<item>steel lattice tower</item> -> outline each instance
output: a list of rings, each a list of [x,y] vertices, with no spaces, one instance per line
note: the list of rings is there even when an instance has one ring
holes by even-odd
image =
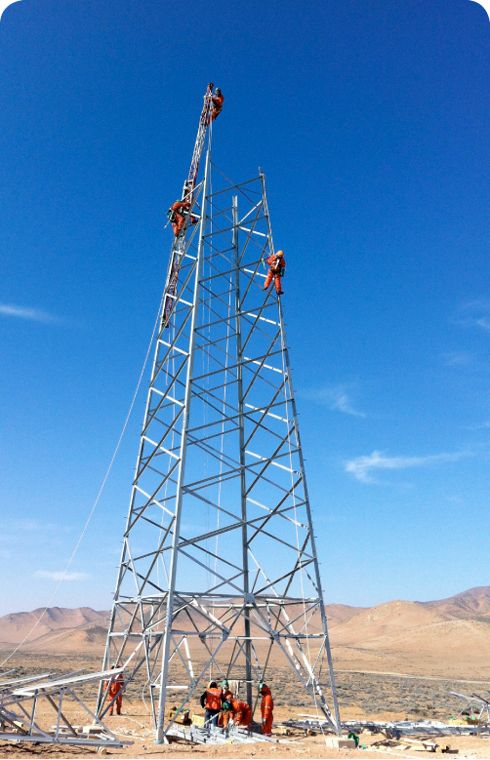
[[[197,224],[187,221],[182,233],[173,243],[149,388],[104,662],[124,665],[127,682],[145,675],[158,743],[162,741],[171,723],[164,718],[169,688],[173,704],[184,707],[194,693],[200,694],[210,676],[241,680],[248,702],[253,708],[258,681],[267,680],[278,654],[338,734],[340,723],[326,620],[281,304],[274,288],[264,293],[264,262],[274,249],[263,171],[255,178],[234,186],[211,162],[211,138],[208,143],[203,182],[195,183],[211,105],[212,84],[206,96],[193,158],[194,174],[183,186]],[[332,694],[333,710],[327,704],[321,682],[322,673]],[[100,690],[98,712],[104,714],[104,694]]]

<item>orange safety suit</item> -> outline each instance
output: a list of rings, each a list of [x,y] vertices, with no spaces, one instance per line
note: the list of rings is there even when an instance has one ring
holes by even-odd
[[[221,689],[217,688],[208,688],[206,692],[205,708],[209,710],[215,710],[219,711],[221,708]]]
[[[271,283],[274,277],[276,291],[281,294],[282,293],[281,280],[281,276],[286,267],[286,263],[282,251],[279,251],[278,253],[269,257],[266,263],[269,265],[269,269],[264,286],[264,290],[267,290]]]
[[[205,709],[205,721],[207,725],[212,724],[217,727],[220,716],[221,704],[221,689],[216,687],[209,687],[201,699],[201,704]]]
[[[217,117],[221,111],[223,106],[224,98],[223,94],[213,96],[212,100],[214,107],[211,116],[211,120],[214,121]]]
[[[232,710],[222,710],[219,715],[218,722],[218,726],[222,728],[226,728],[230,720],[234,719],[234,714]]]
[[[265,686],[261,689],[262,699],[261,707],[262,723],[262,735],[271,735],[273,720],[273,708],[274,704],[269,687]]]
[[[234,723],[241,727],[249,728],[252,718],[252,713],[251,709],[247,703],[235,699],[232,701],[232,705],[234,712]]]
[[[174,221],[172,221],[172,226],[174,231],[174,235],[178,236],[183,226],[185,221],[185,217],[184,213],[179,213],[186,209],[190,207],[190,203],[187,201],[177,201],[171,206],[171,210],[174,212]]]
[[[229,687],[222,687],[221,692],[222,703],[223,702],[228,701],[231,703],[233,700],[233,695],[231,691],[230,692]]]
[[[110,683],[106,681],[105,690],[109,689],[108,694],[108,701],[111,702],[116,697],[116,701],[112,703],[109,710],[109,714],[113,716],[114,703],[116,707],[117,716],[121,714],[122,699],[123,697],[122,693],[120,693],[124,685],[124,679],[122,673],[119,673]]]
[[[233,710],[226,710],[222,709],[218,721],[218,725],[221,727],[226,728],[230,720],[233,719]],[[233,695],[227,686],[221,688],[221,701],[222,707],[227,701],[231,706]]]

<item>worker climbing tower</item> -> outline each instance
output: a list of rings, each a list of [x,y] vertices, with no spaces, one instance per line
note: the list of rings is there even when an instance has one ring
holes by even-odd
[[[184,184],[183,200],[189,201],[182,230],[173,240],[136,467],[103,666],[114,662],[125,668],[126,689],[138,684],[151,708],[158,743],[172,726],[168,707],[184,708],[203,691],[210,679],[238,681],[241,698],[255,707],[259,682],[280,677],[309,693],[313,708],[340,733],[340,723],[321,583],[284,327],[282,303],[274,288],[264,292],[265,261],[274,251],[264,173],[234,186],[211,162],[213,85],[208,85],[189,176]],[[203,178],[196,181],[207,132],[208,138]],[[97,714],[101,715],[109,708],[101,687]]]

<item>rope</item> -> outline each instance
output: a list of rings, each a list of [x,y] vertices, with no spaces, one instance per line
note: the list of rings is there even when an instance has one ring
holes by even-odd
[[[203,301],[203,325],[207,317],[207,345],[203,353],[203,373],[206,377],[204,383],[205,391],[203,395],[203,417],[204,431],[207,431],[208,417],[205,397],[209,392],[210,386],[211,348],[211,307],[212,293],[207,293]],[[209,253],[207,261],[203,244],[203,274],[207,264],[207,274],[211,279],[213,262],[213,247],[212,242],[209,247]],[[215,586],[216,575],[212,573],[211,567],[212,557],[207,552],[206,556],[207,576],[207,583],[209,587]],[[212,202],[206,201],[207,217],[203,219],[203,226],[209,219],[209,233],[212,241],[213,227],[213,209]],[[211,527],[211,508],[207,502],[205,507],[206,531],[209,532]],[[209,452],[206,452],[204,460],[204,473],[206,482],[210,460]],[[215,663],[214,656],[210,664],[209,673],[210,682],[214,680],[214,667]],[[211,150],[212,132],[212,122],[210,117],[208,144],[208,150]],[[212,173],[210,169],[209,174],[209,194],[213,195]],[[210,638],[209,651],[214,655],[214,639]],[[206,499],[210,498],[209,485],[204,490]],[[214,281],[210,279],[209,286],[212,290]],[[206,542],[206,547],[209,551],[209,538]],[[212,613],[215,616],[215,607],[213,602]],[[219,510],[217,510],[217,519],[219,522]],[[205,225],[202,232],[206,233]],[[215,561],[215,573],[216,571],[216,559]]]
[[[311,652],[308,631],[308,622],[306,612],[306,606],[304,588],[303,561],[302,559],[299,538],[296,496],[294,485],[293,467],[291,445],[291,435],[288,436],[289,459],[291,475],[291,482],[293,493],[293,498],[296,540],[297,544],[301,592],[303,603],[303,617],[306,640],[307,659],[310,671],[309,676],[309,680],[315,677],[312,666]],[[288,433],[290,432],[289,411],[287,393],[288,386],[291,395],[290,379],[287,375],[287,369],[285,365],[285,351],[287,350],[283,328],[283,322],[281,317],[281,354],[284,378],[287,376],[287,383],[284,384],[284,393]],[[315,692],[314,701],[318,721],[320,717],[319,713],[317,697]],[[322,734],[326,745],[326,736],[322,725],[321,728]],[[293,419],[293,426],[297,422]],[[304,471],[301,476],[304,478]]]
[[[160,316],[160,312],[163,305],[164,293],[161,300],[151,338],[134,395],[121,433],[113,455],[99,491],[81,534],[61,578],[46,606],[35,623],[23,639],[12,652],[11,654],[0,663],[1,668],[18,652],[40,623],[46,613],[51,606],[65,578],[88,528],[105,486],[117,454],[129,421],[143,377],[146,367]]]

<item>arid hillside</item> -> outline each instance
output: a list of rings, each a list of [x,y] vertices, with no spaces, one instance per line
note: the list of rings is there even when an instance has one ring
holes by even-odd
[[[99,643],[104,641],[109,619],[109,611],[97,611],[86,607],[73,609],[53,607],[47,610],[36,627],[32,630],[42,613],[44,609],[37,609],[31,612],[25,612],[10,614],[0,618],[0,647],[4,650],[21,642],[29,634],[25,647],[26,651],[51,652],[61,651],[65,652],[76,651],[81,647],[88,647],[92,650],[93,645],[99,650]]]
[[[396,600],[370,608],[357,608],[339,604],[327,605],[326,609],[336,669],[413,673],[422,673],[452,678],[490,678],[490,661],[487,654],[490,648],[490,587],[477,587],[445,599],[429,602],[411,602]],[[64,654],[84,652],[96,656],[102,656],[109,616],[109,611],[96,611],[90,608],[67,609],[54,607],[46,613],[23,647],[23,651],[41,654]],[[7,651],[23,640],[41,614],[42,610],[12,614],[0,618],[0,649]],[[308,630],[312,633],[319,630],[321,617],[317,614],[309,623]]]
[[[461,593],[447,599],[424,603],[416,602],[394,601],[361,611],[344,622],[331,626],[331,638],[336,668],[391,672],[422,673],[451,678],[490,678],[490,661],[486,655],[490,642],[490,587],[479,587]]]

